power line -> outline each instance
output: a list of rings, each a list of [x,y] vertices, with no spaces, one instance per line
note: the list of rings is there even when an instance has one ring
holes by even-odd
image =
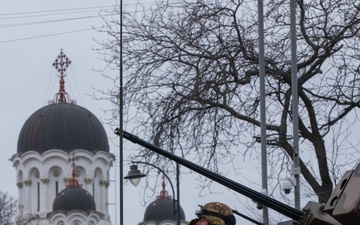
[[[62,12],[64,13],[47,14],[43,15],[25,16],[16,17],[8,18],[0,18],[0,20],[9,19],[16,19],[30,17],[50,16],[54,15],[65,14],[73,13],[73,12],[66,12],[67,11],[71,11],[82,10],[93,11],[88,9],[100,8],[109,7],[115,7],[115,5],[111,6],[88,7],[68,9],[50,10],[38,11],[10,13],[4,14],[0,14],[0,16],[22,15],[31,14],[37,14],[55,12]],[[19,23],[0,25],[0,28],[9,28],[22,26],[42,24],[49,23],[61,22],[92,18],[99,17],[104,17],[118,15],[115,13],[109,13],[111,14],[106,14],[93,16],[89,16],[77,17],[61,19],[54,20],[38,21],[33,22]],[[86,28],[88,29],[83,29],[64,32],[49,34],[35,36],[15,39],[0,41],[0,44],[21,41],[35,39],[49,37],[53,36],[69,34],[74,33],[87,31],[97,29],[95,28]],[[80,13],[85,11],[74,12],[75,13]],[[128,5],[138,5],[134,3]],[[149,3],[144,4],[151,4],[151,2],[147,2]],[[177,3],[175,0],[173,3]]]
[[[115,5],[109,6],[86,7],[80,8],[61,9],[53,10],[34,11],[24,12],[16,12],[12,13],[0,14],[0,18],[0,22],[2,20],[19,19],[35,17],[53,16],[58,15],[68,14],[75,13],[81,13],[93,11],[100,8],[103,9],[109,7],[116,7]],[[3,28],[9,28],[23,26],[43,24],[49,23],[60,22],[70,21],[77,20],[94,18],[99,17],[104,17],[118,15],[115,13],[110,13],[108,14],[102,14],[86,16],[69,18],[51,20],[39,21],[28,22],[18,23],[12,23],[8,24],[0,25],[0,29]],[[146,2],[148,3],[139,4],[142,5],[151,4],[154,2]],[[23,16],[10,17],[6,17],[7,16],[12,16],[15,15],[21,15]],[[178,2],[174,1],[173,0],[172,4],[176,4]],[[135,3],[131,3],[133,4],[128,4],[131,5],[139,5]],[[61,12],[59,13],[52,13],[54,12]],[[26,15],[28,14],[33,14],[31,15]],[[34,14],[39,14],[37,15],[32,15]],[[131,13],[135,13],[133,12],[128,12]],[[4,17],[5,15],[5,18],[1,18],[2,17]],[[81,10],[83,11],[78,11]],[[149,10],[144,10],[147,11]],[[51,13],[53,14],[48,14]]]
[[[50,16],[63,15],[67,14],[82,13],[92,12],[94,11],[99,12],[98,9],[90,9],[92,10],[87,10],[67,12],[62,12],[49,14],[35,15],[18,16],[12,17],[0,18],[0,21],[3,20],[21,19],[26,18],[32,18],[39,17]]]
[[[69,21],[80,20],[94,18],[98,18],[111,16],[118,15],[115,13],[108,13],[110,14],[95,15],[89,16],[85,16],[69,18],[50,20],[34,21],[30,22],[16,23],[0,25],[0,28],[8,28],[24,26],[50,23],[63,22]],[[94,30],[98,28],[85,28],[87,29],[82,29],[64,32],[62,32],[50,34],[39,35],[30,37],[20,38],[13,39],[0,41],[0,44],[7,43],[15,42],[48,37],[68,34],[87,31]],[[57,12],[62,12],[62,14],[75,12],[75,11],[80,9],[83,10],[87,10],[95,8],[99,8],[97,7],[89,7],[85,8],[68,9],[56,10],[50,10],[42,11],[26,12],[16,13],[0,14],[0,21],[1,20],[5,18],[1,18],[1,16],[8,15],[25,15],[26,18],[26,14],[32,14],[28,16],[30,17],[43,16],[52,16],[48,14],[46,15],[34,15],[37,14],[42,13]],[[79,13],[79,11],[78,11],[75,13]],[[17,18],[12,18],[15,19]],[[98,29],[100,28],[99,26]]]
[[[77,8],[61,9],[53,10],[33,11],[24,12],[20,12],[6,13],[0,14],[0,20],[18,19],[36,17],[50,16],[57,15],[69,14],[95,11],[98,9],[114,8],[117,5],[110,5],[106,6],[87,7]],[[130,3],[126,5],[128,6],[145,5],[149,5],[155,3],[154,1],[150,1],[152,2],[140,3],[141,4],[135,3]],[[169,3],[174,5],[178,3],[180,3],[176,1],[173,1]],[[28,14],[44,14],[42,15],[26,15]],[[9,16],[13,16],[15,15],[19,15],[21,16],[10,17],[6,17]],[[5,17],[6,18],[1,18],[1,17]],[[131,10],[130,13],[132,13]],[[144,10],[147,11],[149,10]]]
[[[33,39],[48,37],[54,36],[67,34],[81,32],[85,31],[94,30],[93,28],[87,28],[89,29],[85,29],[70,31],[66,32],[56,33],[44,35],[42,35],[30,37],[15,39],[8,40],[2,41],[0,41],[0,44],[5,43],[20,41],[28,40]]]
[[[33,22],[19,23],[9,24],[1,25],[0,28],[7,28],[20,26],[33,25],[40,24],[51,23],[58,22],[71,21],[76,20],[87,19],[91,18],[100,17],[100,15],[95,15],[97,16],[88,16],[78,17],[62,19],[53,20],[39,21]],[[109,16],[118,15],[115,13],[111,14],[102,15],[103,17],[105,16]]]
[[[111,6],[103,6],[91,7],[75,8],[65,9],[49,10],[37,11],[21,12],[8,13],[4,14],[0,14],[0,16],[18,15],[21,14],[35,14],[44,13],[55,12],[68,11],[81,10],[88,9],[101,8],[114,7],[110,5]]]

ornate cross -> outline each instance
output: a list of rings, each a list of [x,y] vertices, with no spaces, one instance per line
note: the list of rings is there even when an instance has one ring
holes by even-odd
[[[53,64],[53,65],[61,75],[64,75],[65,72],[71,63],[71,60],[63,53],[62,48],[60,53],[55,60]]]
[[[60,74],[60,79],[59,84],[60,82],[60,88],[58,93],[56,94],[54,100],[50,102],[53,103],[65,103],[69,102],[74,103],[76,102],[73,100],[71,100],[70,96],[66,93],[65,88],[65,82],[64,78],[65,76],[65,72],[71,63],[71,62],[68,57],[64,54],[62,48],[61,51],[59,55],[57,57],[52,65],[55,67]]]

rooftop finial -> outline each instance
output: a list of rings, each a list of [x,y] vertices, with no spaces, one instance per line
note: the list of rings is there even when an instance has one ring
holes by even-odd
[[[73,103],[76,101],[71,100],[67,92],[66,94],[65,87],[65,83],[64,78],[66,75],[65,73],[67,69],[71,63],[71,61],[63,52],[61,48],[61,51],[59,55],[57,57],[52,65],[55,67],[60,74],[60,79],[59,84],[60,82],[60,87],[59,91],[55,96],[54,101],[53,99],[52,103],[66,103],[68,102]]]
[[[165,198],[170,198],[170,196],[165,188],[166,184],[165,183],[165,178],[163,174],[162,189],[159,196],[157,196],[158,199]]]
[[[72,153],[72,157],[68,157],[70,158],[68,159],[71,163],[72,160],[72,178],[70,180],[68,185],[66,186],[69,187],[82,187],[82,184],[81,186],[76,178],[75,160],[76,162],[78,159],[78,157],[75,157],[75,153]]]

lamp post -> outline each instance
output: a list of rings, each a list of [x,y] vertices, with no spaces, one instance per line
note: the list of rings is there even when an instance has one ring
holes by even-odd
[[[177,225],[181,225],[180,220],[180,213],[179,184],[179,166],[177,163],[177,201],[175,198],[175,192],[173,184],[170,179],[169,177],[162,169],[155,165],[147,162],[137,161],[132,161],[133,165],[130,166],[130,170],[127,176],[124,177],[124,179],[129,179],[131,183],[136,187],[139,183],[141,178],[146,176],[146,175],[140,172],[136,164],[145,164],[153,167],[160,171],[166,178],[168,181],[171,187],[173,195],[172,198],[174,207],[174,214],[176,219],[176,223]]]
[[[265,99],[266,101],[265,94],[265,66],[264,33],[264,28],[263,5],[263,0],[258,0],[258,17],[259,39],[259,67],[260,89],[260,116],[261,124],[260,122],[261,138],[261,160],[262,182],[262,190],[263,194],[268,195],[267,187],[268,189],[267,174],[267,160],[266,137],[266,106]],[[263,210],[263,221],[265,225],[269,225],[268,207],[264,206],[262,210]]]
[[[119,41],[119,102],[119,129],[123,131],[123,97],[124,99],[123,92],[123,17],[123,0],[120,0],[119,11],[120,38]],[[123,160],[124,156],[123,151],[123,139],[120,135],[119,142],[119,189],[120,187],[119,201],[120,207],[119,205],[120,221],[120,225],[124,224],[124,209],[123,205],[124,193],[123,187],[124,189],[123,180]]]
[[[300,172],[301,174],[300,168],[299,145],[299,133],[298,110],[298,91],[297,68],[297,49],[296,38],[297,40],[296,33],[296,0],[290,0],[290,22],[291,44],[291,80],[292,102],[292,106],[293,128],[293,149],[294,147],[293,153],[293,166],[292,171],[295,181],[294,190],[294,194],[295,208],[299,210],[300,208]]]

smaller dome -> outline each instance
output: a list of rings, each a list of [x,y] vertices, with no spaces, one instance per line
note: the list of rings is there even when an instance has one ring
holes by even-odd
[[[163,176],[162,189],[159,196],[157,196],[157,199],[151,203],[149,205],[146,209],[144,216],[144,222],[150,221],[154,220],[160,222],[166,220],[176,221],[176,217],[174,207],[175,207],[175,203],[165,188],[165,183],[164,178]],[[180,205],[179,210],[180,220],[185,221],[185,214],[181,206]]]
[[[158,221],[162,221],[167,220],[176,221],[176,217],[174,213],[174,204],[173,199],[169,198],[159,198],[157,199],[151,203],[150,203],[146,209],[144,216],[144,222],[153,220]],[[183,210],[181,206],[180,207],[180,220],[184,221],[185,219],[185,215]]]
[[[60,192],[55,199],[53,203],[53,211],[61,210],[65,211],[78,210],[96,210],[95,202],[93,198],[89,192],[84,189],[80,187],[73,186],[65,189]]]

